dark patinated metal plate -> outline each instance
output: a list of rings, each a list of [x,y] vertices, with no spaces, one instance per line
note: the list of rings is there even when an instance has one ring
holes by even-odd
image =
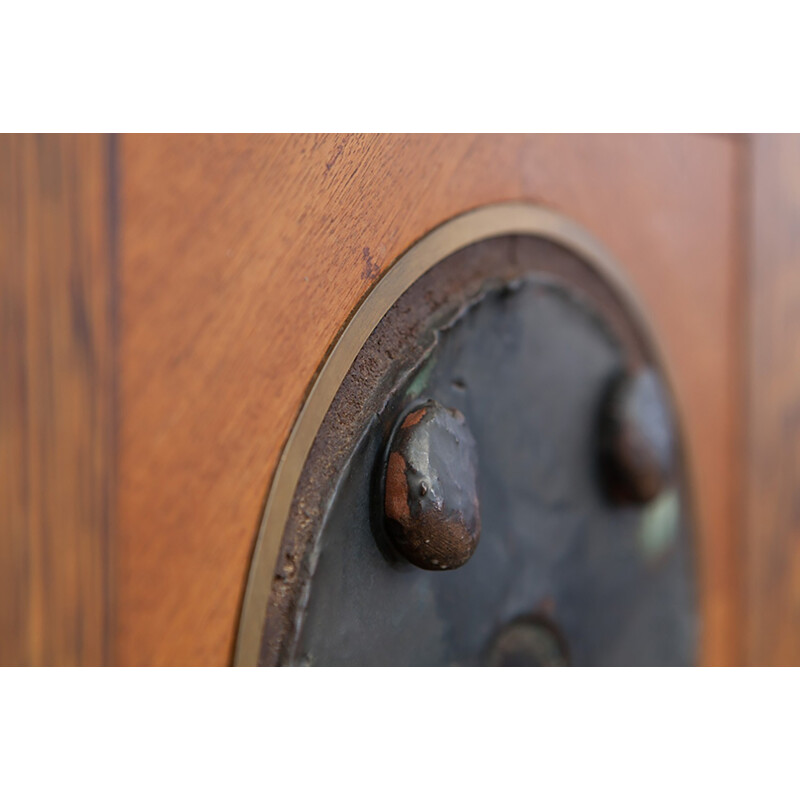
[[[661,370],[646,332],[614,287],[595,266],[562,246],[535,236],[506,235],[488,239],[455,252],[422,275],[385,314],[354,360],[317,432],[294,492],[260,637],[258,663],[325,665],[531,665],[694,664],[698,635],[689,498],[678,441],[678,467],[670,484],[648,504],[615,503],[609,496],[598,456],[598,426],[604,397],[619,374],[646,367],[658,374]],[[394,550],[387,536],[382,497],[388,441],[402,414],[430,399],[464,416],[475,439],[481,531],[475,554],[461,568],[440,572],[413,567]]]

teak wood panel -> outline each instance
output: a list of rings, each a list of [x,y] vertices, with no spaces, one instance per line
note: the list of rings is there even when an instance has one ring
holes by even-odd
[[[699,506],[704,663],[741,661],[739,582],[741,359],[742,140],[709,136],[369,135],[177,136],[122,136],[120,142],[120,199],[119,514],[116,660],[124,664],[229,664],[244,584],[270,478],[303,396],[324,354],[360,298],[403,251],[434,226],[468,209],[499,201],[520,200],[543,204],[572,218],[605,243],[626,268],[650,315],[676,383],[678,406],[684,420]]]
[[[114,516],[113,387],[114,364],[111,139],[105,136],[17,135],[0,137],[0,482],[0,665],[91,665],[107,663],[110,650],[112,593],[111,554]]]
[[[747,288],[748,317],[746,358],[748,363],[746,494],[747,535],[745,552],[747,572],[748,626],[747,650],[749,664],[800,665],[800,136],[754,136],[751,143],[749,197],[751,214],[749,266]]]

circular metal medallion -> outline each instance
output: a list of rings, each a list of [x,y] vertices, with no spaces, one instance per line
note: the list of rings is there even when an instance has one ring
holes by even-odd
[[[522,204],[503,204],[473,211],[442,225],[411,248],[383,277],[355,313],[320,370],[287,443],[270,490],[245,596],[236,654],[236,664],[404,665],[683,664],[696,660],[697,623],[688,481],[666,373],[645,320],[613,259],[585,231],[551,211]]]

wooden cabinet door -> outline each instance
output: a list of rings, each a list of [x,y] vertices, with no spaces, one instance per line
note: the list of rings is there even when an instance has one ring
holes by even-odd
[[[799,390],[792,339],[798,202],[798,140],[714,135],[152,135],[0,138],[4,381],[0,435],[4,521],[0,536],[0,644],[3,663],[230,664],[251,556],[271,477],[310,382],[334,339],[364,295],[406,249],[437,225],[466,211],[500,201],[525,201],[553,209],[584,227],[618,258],[644,306],[672,373],[698,502],[702,664],[800,663],[800,586],[792,421]]]

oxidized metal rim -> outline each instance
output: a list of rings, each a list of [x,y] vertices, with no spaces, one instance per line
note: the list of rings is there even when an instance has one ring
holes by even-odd
[[[234,659],[236,666],[257,666],[265,619],[276,566],[292,502],[306,459],[336,393],[359,352],[379,322],[403,293],[419,278],[442,260],[465,247],[487,239],[508,235],[530,235],[551,241],[573,252],[599,273],[613,289],[647,340],[648,346],[674,397],[673,384],[642,306],[615,258],[590,234],[576,223],[551,210],[525,203],[500,203],[467,212],[440,225],[417,242],[394,263],[366,296],[342,331],[320,369],[294,424],[274,473],[253,556],[243,603]],[[683,440],[678,422],[678,442]]]

